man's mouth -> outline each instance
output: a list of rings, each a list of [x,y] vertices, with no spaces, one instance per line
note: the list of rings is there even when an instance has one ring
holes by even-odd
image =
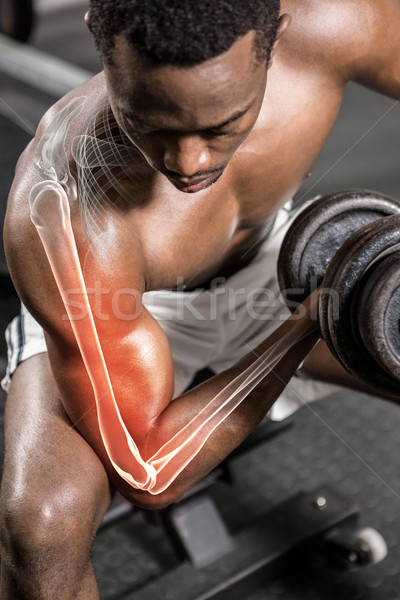
[[[179,190],[185,193],[195,193],[203,190],[209,187],[215,183],[219,179],[222,174],[222,170],[221,172],[215,173],[205,178],[194,181],[193,182],[183,181],[169,177],[168,178],[175,187]]]

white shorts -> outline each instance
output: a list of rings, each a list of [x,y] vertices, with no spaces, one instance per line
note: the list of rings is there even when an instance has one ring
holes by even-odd
[[[192,291],[158,291],[148,292],[143,295],[143,302],[164,330],[169,342],[174,364],[175,386],[174,397],[179,396],[190,384],[197,372],[207,367],[216,373],[227,369],[270,335],[290,314],[280,293],[277,277],[277,260],[283,237],[298,211],[290,211],[291,205],[286,205],[278,214],[271,233],[249,265],[228,278],[216,278],[207,290],[200,289]],[[8,365],[6,375],[1,383],[4,390],[9,391],[12,375],[22,361],[47,350],[42,328],[22,304],[21,313],[9,325],[6,331],[6,338],[8,346]],[[281,400],[274,405],[271,417],[278,419],[293,411],[302,404],[323,395],[319,385],[303,378],[296,378],[296,385],[287,388]]]

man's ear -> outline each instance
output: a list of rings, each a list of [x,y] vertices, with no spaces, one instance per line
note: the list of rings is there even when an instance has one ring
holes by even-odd
[[[291,22],[292,18],[291,15],[287,14],[282,14],[279,19],[279,23],[276,41],[278,41],[283,34],[289,26]]]
[[[92,33],[91,20],[91,15],[90,11],[87,11],[84,18],[86,25],[91,33]]]
[[[271,64],[275,54],[277,46],[278,46],[280,39],[285,32],[289,26],[291,22],[291,15],[287,14],[284,14],[280,16],[279,20],[279,24],[276,38],[271,54],[270,63],[268,64]]]

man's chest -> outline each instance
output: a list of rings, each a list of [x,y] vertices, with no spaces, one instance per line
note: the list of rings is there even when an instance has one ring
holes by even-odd
[[[192,194],[180,192],[162,175],[153,171],[140,179],[141,183],[128,196],[139,199],[133,208],[124,214],[124,221],[141,247],[149,289],[172,287],[180,280],[188,281],[190,286],[203,283],[215,274],[241,268],[241,256],[249,256],[248,248],[254,248],[269,231],[278,211],[295,193],[309,172],[332,127],[339,109],[343,88],[318,71],[303,72],[278,64],[271,71],[262,108],[256,125],[246,140],[236,151],[220,179],[211,188]]]
[[[330,131],[339,110],[342,91],[317,78],[303,78],[294,74],[283,81],[272,81],[266,95],[265,105],[255,128],[245,142],[236,152],[221,178],[213,187],[195,194],[186,194],[175,190],[160,176],[154,183],[152,201],[144,211],[136,213],[136,222],[144,239],[152,241],[146,261],[153,276],[155,288],[170,286],[170,273],[177,274],[181,279],[200,284],[221,271],[229,271],[232,262],[235,269],[240,268],[240,254],[248,256],[248,248],[253,247],[266,235],[278,211],[295,193],[309,172]]]

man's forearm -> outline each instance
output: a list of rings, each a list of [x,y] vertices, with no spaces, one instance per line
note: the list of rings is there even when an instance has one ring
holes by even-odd
[[[197,480],[218,464],[251,433],[266,414],[283,390],[301,362],[315,344],[319,336],[318,324],[310,318],[310,299],[307,299],[305,315],[300,318],[297,313],[293,315],[266,340],[232,367],[191,390],[170,404],[156,421],[148,435],[145,453],[146,457],[151,456],[156,449],[161,447],[192,419],[196,412],[212,403],[213,399],[220,401],[226,390],[231,390],[230,401],[235,402],[234,395],[239,397],[235,409],[221,422],[215,427],[193,460],[173,483],[170,493],[179,496]],[[254,370],[254,364],[260,356],[264,356],[263,361],[259,361],[259,365],[263,370],[258,383],[250,392],[242,393],[240,379],[244,372]],[[171,461],[171,468],[176,467],[175,462]]]

